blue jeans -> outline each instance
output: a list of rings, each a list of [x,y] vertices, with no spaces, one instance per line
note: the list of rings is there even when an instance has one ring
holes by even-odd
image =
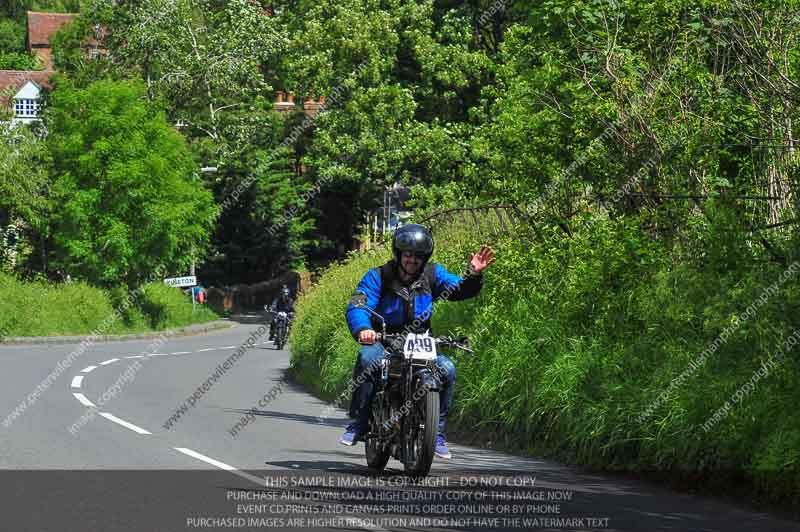
[[[380,378],[380,361],[383,357],[384,349],[382,343],[376,342],[375,344],[362,346],[359,351],[353,375],[353,391],[349,413],[350,417],[358,421],[364,431],[367,427],[370,411],[370,406],[374,393],[376,379]],[[451,359],[444,355],[439,353],[435,364],[439,370],[441,381],[440,392],[440,401],[439,432],[443,434],[445,429],[446,419],[453,397],[456,375],[455,366]]]

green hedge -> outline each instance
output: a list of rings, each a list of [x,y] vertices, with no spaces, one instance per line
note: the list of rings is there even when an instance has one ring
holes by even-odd
[[[786,268],[755,261],[746,242],[723,241],[715,231],[723,229],[700,223],[668,248],[633,220],[593,223],[568,239],[557,229],[541,229],[538,238],[515,237],[493,243],[499,260],[487,271],[486,284],[478,299],[440,304],[432,321],[437,333],[451,331],[473,335],[476,356],[453,353],[458,373],[453,419],[456,426],[468,427],[511,449],[557,457],[565,461],[607,470],[649,472],[698,485],[730,491],[731,483],[762,498],[798,504],[800,497],[800,417],[785,415],[800,404],[798,382],[800,347],[793,350],[726,416],[707,431],[701,427],[747,381],[777,347],[800,326],[800,274],[792,276],[742,324],[664,400],[659,398],[704,350],[780,277]],[[292,370],[324,398],[349,398],[345,391],[358,348],[347,331],[344,315],[347,299],[366,270],[388,259],[388,254],[357,255],[326,270],[310,294],[300,300],[292,338]],[[435,259],[457,273],[481,243],[457,226],[439,231]]]
[[[191,302],[181,291],[158,283],[151,283],[143,287],[140,293],[132,293],[131,304],[124,304],[128,291],[122,288],[106,291],[81,282],[55,284],[43,281],[23,282],[12,276],[0,273],[0,336],[47,336],[87,334],[99,327],[111,316],[119,316],[114,320],[107,321],[110,325],[104,328],[102,334],[121,334],[159,330],[215,320],[218,316],[206,307],[199,307],[193,314]]]

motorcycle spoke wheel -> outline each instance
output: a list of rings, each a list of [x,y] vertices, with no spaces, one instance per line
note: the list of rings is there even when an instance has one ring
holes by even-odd
[[[407,421],[411,426],[410,431],[413,459],[406,460],[405,467],[406,473],[413,476],[426,476],[429,472],[434,458],[435,442],[438,429],[439,415],[439,393],[435,391],[429,391],[418,402],[413,411],[412,415]]]
[[[382,471],[385,467],[390,457],[390,452],[389,445],[380,441],[378,437],[368,438],[365,444],[365,452],[368,468],[378,471]],[[370,418],[370,428],[369,432],[376,435],[380,433],[380,418],[378,408],[372,410]]]

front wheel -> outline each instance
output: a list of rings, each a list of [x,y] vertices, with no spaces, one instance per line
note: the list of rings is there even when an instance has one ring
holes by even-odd
[[[374,436],[367,439],[365,443],[365,451],[367,464],[369,468],[377,471],[382,471],[385,467],[390,457],[390,446],[385,442],[381,442],[378,436],[383,434],[385,431],[381,429],[381,417],[380,412],[383,407],[378,403],[382,402],[376,398],[373,402],[373,406],[369,423],[369,432]]]
[[[417,403],[412,415],[408,417],[407,422],[406,437],[410,439],[409,449],[411,456],[407,457],[404,466],[406,473],[413,476],[425,476],[429,473],[434,456],[436,437],[438,432],[439,416],[439,392],[430,390]]]
[[[278,350],[283,349],[285,343],[286,337],[286,331],[284,325],[280,324],[277,328],[276,335],[275,345]]]

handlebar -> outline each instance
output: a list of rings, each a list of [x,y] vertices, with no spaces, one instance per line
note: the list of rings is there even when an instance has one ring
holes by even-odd
[[[279,312],[283,312],[291,316],[295,314],[295,312],[293,311],[279,311],[275,310],[275,308],[269,305],[264,305],[264,310],[268,312],[272,312],[277,314]]]
[[[437,346],[452,347],[457,348],[469,353],[475,353],[469,346],[469,338],[465,336],[463,337],[457,338],[447,335],[443,335],[441,336],[433,336],[431,337],[435,342]],[[376,342],[393,341],[406,338],[407,333],[390,333],[384,334],[376,331]],[[365,344],[362,342],[358,342],[364,345],[373,345],[371,344]]]

